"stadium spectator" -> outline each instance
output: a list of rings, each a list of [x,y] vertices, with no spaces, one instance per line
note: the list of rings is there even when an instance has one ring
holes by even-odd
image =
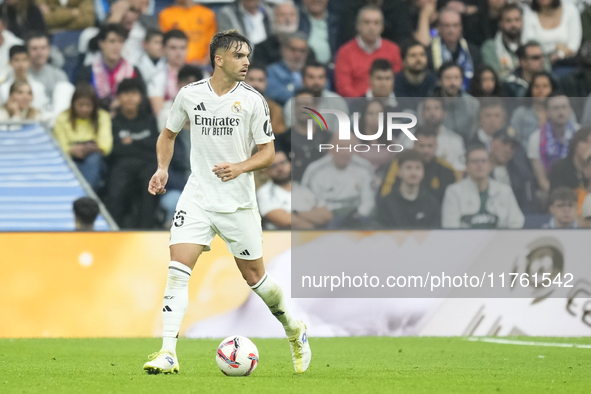
[[[35,3],[35,0],[4,0],[0,6],[4,9],[2,13],[4,17],[7,28],[9,30],[17,37],[24,39],[26,34],[33,31],[46,31],[46,25],[41,11]]]
[[[335,61],[335,73],[336,91],[343,97],[361,97],[366,93],[369,87],[368,75],[374,60],[383,59],[390,61],[393,66],[393,71],[398,73],[402,68],[402,64],[399,47],[393,42],[380,37],[384,26],[384,18],[380,8],[373,6],[365,6],[359,10],[356,26],[358,36],[344,44],[338,51]]]
[[[86,180],[95,191],[100,186],[103,157],[110,155],[113,145],[113,139],[111,131],[111,119],[108,113],[100,108],[98,98],[92,86],[86,83],[78,84],[72,97],[70,109],[63,112],[57,117],[54,133],[64,153],[70,155],[72,159]]]
[[[327,8],[329,0],[302,0],[302,6],[300,10],[298,30],[304,32],[308,37],[308,45],[315,55],[316,60],[322,64],[327,65],[331,63],[338,49],[339,21],[338,16],[331,12],[329,12]]]
[[[427,98],[423,103],[421,112],[424,125],[435,130],[437,137],[437,142],[436,157],[451,164],[455,171],[462,173],[465,171],[465,153],[464,142],[461,136],[454,131],[446,127],[443,123],[447,116],[443,101],[441,98]]]
[[[464,35],[469,42],[480,48],[486,40],[493,38],[498,31],[502,8],[508,3],[508,0],[478,0],[469,2],[455,1],[449,2],[445,7],[453,7],[453,5],[461,4],[465,8],[458,7],[457,11],[462,15],[463,27]],[[469,4],[473,4],[477,8],[476,12],[471,12]]]
[[[463,73],[462,68],[453,62],[443,63],[439,70],[438,86],[434,89],[433,96],[443,98],[444,106],[447,115],[442,124],[459,134],[465,141],[469,139],[477,127],[477,119],[479,104],[478,100],[467,93],[462,89]]]
[[[569,98],[559,93],[555,93],[547,98],[545,103],[547,115],[547,121],[542,127],[531,135],[528,144],[527,154],[532,163],[532,165],[539,187],[546,192],[550,189],[550,185],[547,175],[551,167],[554,162],[567,156],[569,151],[569,143],[580,126],[572,120],[572,109],[570,103]]]
[[[288,35],[295,33],[298,29],[299,19],[298,10],[292,1],[286,1],[276,5],[274,12],[273,30],[274,34],[267,37],[267,39],[255,45],[252,56],[252,62],[265,67],[273,63],[281,61],[281,46],[280,42],[285,39]],[[314,53],[310,52],[309,56]]]
[[[336,93],[327,89],[327,70],[321,63],[313,61],[306,64],[302,71],[302,82],[303,86],[313,92],[314,96],[318,99],[318,109],[336,109],[348,114],[349,110],[347,102]],[[292,122],[292,109],[293,98],[289,99],[284,106],[283,111],[284,120],[287,127],[291,126]],[[334,116],[329,116],[326,121],[329,131],[338,130],[338,119]]]
[[[146,187],[155,169],[156,157],[155,146],[159,133],[157,129],[156,119],[150,114],[142,113],[141,106],[144,85],[139,80],[125,79],[118,86],[117,91],[120,108],[112,122],[113,144],[113,149],[109,158],[110,172],[105,201],[108,210],[114,219],[121,228],[152,229],[156,225],[154,213],[158,205],[158,197],[149,194]]]
[[[581,227],[590,228],[591,228],[591,193],[589,194],[588,194],[584,201],[582,208],[581,219]]]
[[[287,153],[291,161],[292,167],[292,180],[297,182],[301,181],[305,168],[312,162],[322,157],[326,152],[320,152],[318,148],[320,144],[328,143],[331,138],[330,132],[319,128],[316,122],[312,123],[313,136],[312,140],[307,140],[308,122],[309,116],[302,111],[295,111],[295,115],[294,124],[283,133],[276,137],[276,142],[278,149]],[[297,107],[304,107],[315,108],[318,100],[314,98],[314,93],[305,87],[296,92],[295,97]]]
[[[498,130],[492,135],[492,139],[490,143],[490,158],[492,166],[491,178],[492,178],[511,187],[521,210],[524,213],[537,213],[539,210],[539,205],[535,190],[535,178],[524,149],[516,138],[516,131],[510,127],[503,127]]]
[[[407,97],[422,98],[427,97],[432,89],[437,85],[437,77],[427,67],[427,54],[426,49],[423,45],[416,41],[412,41],[407,44],[402,46],[401,50],[401,54],[403,62],[403,70],[395,75],[394,92],[395,96],[399,98],[409,98]],[[411,100],[403,100],[406,102]]]
[[[504,89],[509,97],[524,97],[526,94],[530,85],[533,81],[534,75],[544,71],[544,55],[541,47],[536,41],[529,41],[518,48],[516,53],[519,60],[519,67],[506,77],[504,81]]]
[[[557,61],[569,58],[575,56],[580,46],[582,37],[582,31],[581,18],[577,9],[572,3],[559,0],[532,0],[531,9],[525,8],[522,37],[522,41],[526,42],[530,40],[535,40],[540,43],[544,53],[553,64]]]
[[[278,150],[272,165],[265,170],[271,179],[257,190],[257,197],[259,210],[264,222],[264,226],[267,230],[284,229],[313,229],[321,226],[332,220],[332,212],[325,207],[317,207],[315,195],[309,190],[298,183],[291,181],[291,163],[283,151]]]
[[[42,112],[32,106],[33,96],[31,85],[25,80],[19,79],[10,85],[8,99],[4,105],[0,109],[0,121],[5,121],[9,120],[14,121],[32,120],[39,121],[43,119]]]
[[[199,67],[190,65],[184,65],[179,71],[177,78],[177,89],[179,90],[183,87],[191,83],[199,81],[203,79],[203,73]],[[158,120],[158,130],[162,131],[166,125],[166,123],[174,98],[171,98],[164,103],[162,108],[157,118]],[[188,133],[181,133],[177,139],[181,138],[185,135],[188,135]],[[186,141],[188,148],[190,145],[190,141],[188,138]]]
[[[268,84],[266,70],[262,65],[254,64],[250,64],[245,81],[248,84],[264,96],[264,93]],[[273,132],[275,135],[283,133],[286,129],[286,127],[283,115],[283,108],[276,102],[266,97],[265,98],[269,107],[271,123]]]
[[[306,168],[302,180],[302,185],[312,191],[318,201],[318,206],[324,206],[333,213],[333,219],[328,225],[327,229],[344,228],[356,228],[364,226],[368,221],[375,207],[375,199],[373,187],[375,177],[372,164],[355,153],[351,146],[359,143],[358,139],[353,135],[349,141],[340,141],[336,132],[331,139],[331,143],[335,148],[331,150],[329,154],[313,162]]]
[[[572,72],[566,75],[560,79],[561,90],[569,97],[573,97],[574,99],[572,103],[577,119],[583,119],[585,100],[581,99],[583,97],[588,97],[591,92],[591,42],[584,42],[580,48],[576,58],[577,64],[577,68]]]
[[[268,85],[265,92],[267,96],[278,103],[283,106],[293,95],[295,91],[302,87],[302,72],[309,50],[307,43],[307,38],[302,32],[297,32],[288,36],[281,44],[281,50],[282,60],[267,67],[267,73]]]
[[[591,127],[586,126],[579,129],[572,138],[569,144],[569,153],[565,158],[558,160],[552,164],[548,177],[550,184],[550,190],[552,191],[560,187],[566,187],[577,191],[577,195],[586,194],[586,190],[589,185],[589,177],[585,176],[585,171],[591,158]],[[581,198],[581,203],[584,198]]]
[[[480,49],[472,44],[468,43],[462,35],[462,23],[460,14],[456,11],[452,9],[447,8],[440,11],[438,27],[439,35],[433,39],[428,49],[429,68],[433,70],[438,71],[443,64],[451,61],[458,65],[463,71],[463,78],[462,85],[465,91],[474,74],[474,70],[480,65],[481,61]]]
[[[4,7],[0,7],[0,84],[5,80],[10,69],[9,64],[9,54],[10,48],[15,45],[21,45],[25,42],[19,38],[14,35],[11,31],[7,30],[7,26],[5,20],[6,16],[6,12]]]
[[[95,88],[101,107],[108,111],[114,110],[118,105],[116,92],[119,84],[123,79],[132,78],[142,80],[142,76],[138,69],[123,58],[121,54],[127,33],[123,27],[117,24],[109,24],[101,27],[97,37],[100,50],[100,55],[93,60],[92,64],[84,67],[78,72],[77,81],[90,83]]]
[[[489,98],[480,101],[479,116],[479,126],[473,138],[468,143],[469,146],[475,143],[480,143],[484,144],[490,153],[490,144],[494,133],[505,125],[506,119],[506,110],[503,101],[499,98]]]
[[[111,6],[111,11],[103,24],[113,23],[122,25],[128,33],[123,50],[123,56],[134,65],[137,65],[139,59],[144,53],[143,43],[148,30],[159,28],[158,22],[155,17],[150,15],[150,4],[148,0],[119,0]]]
[[[487,65],[481,65],[476,71],[469,85],[468,93],[474,97],[505,97],[505,94],[498,77],[493,68]]]
[[[46,111],[49,103],[43,84],[30,76],[29,70],[30,64],[29,54],[25,46],[21,45],[14,45],[9,52],[10,59],[9,64],[12,68],[4,82],[0,86],[0,102],[5,102],[8,98],[11,85],[17,80],[26,80],[29,84],[32,90],[33,98],[32,106],[37,109],[42,111]]]
[[[381,129],[381,135],[378,139],[371,141],[372,144],[382,144],[381,150],[372,145],[372,149],[362,153],[362,157],[370,162],[377,172],[380,174],[391,161],[394,153],[386,149],[386,146],[397,143],[394,135],[392,140],[388,140],[386,129],[387,123],[386,119],[387,107],[383,100],[375,98],[368,101],[359,109],[359,132],[363,135],[374,135]]]
[[[446,190],[443,201],[442,210],[442,228],[482,228],[486,229],[503,228],[522,228],[524,223],[524,217],[510,187],[489,177],[491,170],[491,163],[485,146],[477,145],[469,148],[467,155],[467,171],[468,177],[455,184],[449,186]]]
[[[217,23],[219,31],[235,29],[241,34],[246,36],[250,41],[253,46],[264,41],[272,34],[273,18],[274,16],[272,8],[262,0],[234,0],[233,3],[223,7],[217,12]]]
[[[419,114],[420,124],[435,131],[437,138],[437,144],[436,157],[450,163],[460,178],[465,170],[465,154],[464,141],[461,136],[452,130],[448,129],[443,123],[447,116],[443,99],[436,97],[427,97],[419,106]],[[406,149],[411,149],[415,143],[412,140],[401,134],[398,141]]]
[[[166,60],[164,57],[163,39],[164,35],[159,29],[151,29],[146,32],[143,43],[144,53],[140,56],[136,65],[142,76],[145,84],[148,85],[151,80],[160,72],[165,69],[166,64]]]
[[[427,228],[431,229],[440,227],[441,214],[440,209],[440,203],[427,190],[422,181],[424,177],[424,169],[421,155],[417,151],[410,150],[401,152],[398,156],[397,163],[398,167],[397,176],[399,180],[389,193],[379,198],[377,202],[377,220],[384,228],[402,228],[406,229]]]
[[[93,0],[37,0],[38,5],[49,30],[53,32],[63,30],[82,30],[94,26],[95,16]]]
[[[426,47],[430,45],[432,37],[436,34],[436,26],[439,15],[437,8],[437,0],[412,0],[410,3],[409,8],[411,23],[414,32],[413,34],[414,38],[422,45]]]
[[[94,224],[99,213],[99,206],[97,202],[92,198],[88,197],[81,197],[74,201],[73,206],[74,215],[75,219],[75,225],[76,231],[86,231],[84,232],[94,231]]]
[[[417,139],[412,149],[419,154],[423,164],[424,172],[424,176],[421,183],[421,188],[427,191],[436,198],[439,210],[445,191],[448,186],[456,181],[456,176],[453,168],[450,163],[436,156],[436,152],[438,148],[437,135],[436,129],[430,126],[419,126],[414,134]],[[398,160],[394,160],[391,164],[382,185],[380,195],[384,197],[391,193],[396,188],[399,169],[399,165]]]
[[[28,74],[41,83],[45,89],[45,95],[51,100],[55,101],[54,93],[57,85],[66,84],[70,85],[68,78],[64,71],[56,67],[49,63],[50,53],[50,41],[48,36],[44,33],[32,33],[27,39],[26,43],[30,61],[30,66],[28,70]]]
[[[385,59],[377,59],[372,62],[369,74],[369,87],[364,96],[368,99],[378,98],[386,107],[393,109],[397,107],[398,103],[395,97],[394,90],[395,77],[392,68],[392,63]]]
[[[340,12],[340,45],[355,38],[355,29],[357,25],[360,10],[369,6],[373,6],[380,10],[384,17],[383,21],[384,23],[383,31],[380,36],[392,42],[400,42],[412,38],[413,30],[410,16],[409,7],[406,1],[402,0],[344,0],[339,2]]]
[[[183,31],[189,38],[186,61],[201,66],[211,66],[211,61],[209,55],[209,44],[213,36],[217,30],[217,26],[214,11],[202,5],[193,3],[193,0],[176,0],[176,4],[162,10],[159,16],[159,22],[161,30],[165,33],[173,29],[177,29]]]
[[[574,229],[578,228],[577,215],[577,195],[572,189],[565,187],[560,187],[550,192],[549,203],[549,211],[552,216],[549,223],[545,224],[542,228],[553,229]]]
[[[523,26],[523,10],[516,4],[510,3],[504,5],[500,12],[499,29],[493,38],[486,40],[482,46],[481,51],[483,63],[487,64],[492,67],[502,80],[509,76],[519,66],[519,60],[517,54],[517,49],[519,48]]]
[[[147,85],[148,96],[150,100],[154,114],[158,116],[165,101],[174,99],[178,92],[177,83],[177,77],[179,70],[184,66],[187,53],[188,38],[186,34],[179,30],[173,29],[164,34],[163,40],[164,54],[166,62],[163,68],[159,69]]]
[[[545,102],[547,97],[557,90],[558,86],[550,73],[546,72],[541,72],[534,75],[525,95],[525,105],[519,106],[513,113],[511,119],[510,124],[517,132],[517,138],[523,147],[528,147],[530,135],[546,123],[546,111]],[[512,105],[516,102],[513,98],[506,101]]]

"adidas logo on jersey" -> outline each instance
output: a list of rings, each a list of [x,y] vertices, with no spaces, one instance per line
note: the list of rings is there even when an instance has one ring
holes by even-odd
[[[201,111],[206,111],[206,110],[205,106],[203,102],[201,102],[201,103],[197,105],[194,109],[194,110]]]
[[[245,250],[239,254],[245,256],[250,256],[250,252],[249,254],[248,250]]]

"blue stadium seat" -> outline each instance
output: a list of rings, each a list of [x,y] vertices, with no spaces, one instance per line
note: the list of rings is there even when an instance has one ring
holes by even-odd
[[[88,195],[76,175],[69,166],[62,153],[48,132],[38,124],[18,125],[1,124],[0,129],[0,231],[70,231],[75,229],[72,205],[77,198]],[[103,217],[99,216],[95,224],[95,229],[101,231],[109,230],[110,226]]]

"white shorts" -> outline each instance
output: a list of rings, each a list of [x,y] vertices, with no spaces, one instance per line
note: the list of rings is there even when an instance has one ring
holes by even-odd
[[[211,242],[217,233],[226,243],[228,249],[235,257],[246,260],[255,260],[262,257],[262,228],[261,219],[258,209],[244,208],[231,213],[223,213],[206,211],[189,198],[183,193],[178,201],[171,227],[170,245],[185,243],[201,245],[205,246],[204,251],[211,251]]]

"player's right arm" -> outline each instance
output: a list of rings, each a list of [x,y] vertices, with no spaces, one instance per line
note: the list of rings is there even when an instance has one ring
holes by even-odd
[[[185,124],[188,118],[187,114],[182,105],[183,97],[187,89],[181,89],[174,101],[170,111],[166,126],[159,137],[156,146],[158,168],[156,172],[152,177],[149,183],[148,190],[152,195],[163,194],[167,191],[165,188],[168,178],[168,169],[173,156],[175,139]]]
[[[165,127],[158,139],[156,146],[158,165],[158,169],[152,177],[149,183],[148,192],[154,195],[166,193],[165,187],[168,179],[168,170],[174,151],[175,140],[178,134]]]

